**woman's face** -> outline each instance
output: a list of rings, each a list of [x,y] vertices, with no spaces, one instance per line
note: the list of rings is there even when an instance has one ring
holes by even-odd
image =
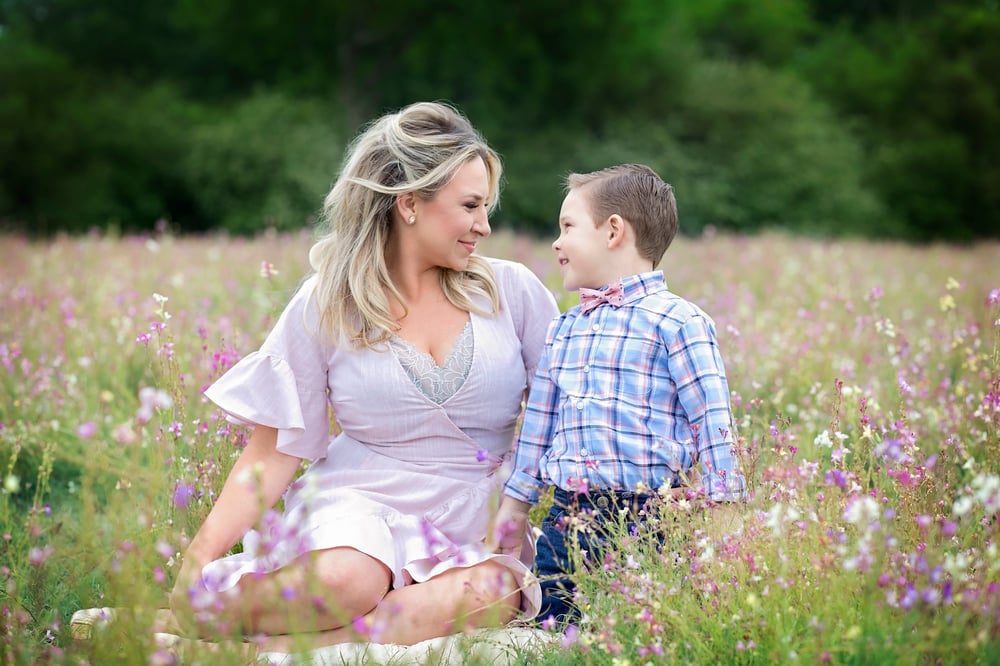
[[[433,265],[460,271],[466,269],[470,255],[475,251],[479,240],[491,234],[487,213],[489,191],[489,175],[484,161],[478,155],[460,167],[452,180],[429,200],[417,200],[414,205],[416,220],[414,229],[417,233],[419,249],[425,254],[425,260]]]

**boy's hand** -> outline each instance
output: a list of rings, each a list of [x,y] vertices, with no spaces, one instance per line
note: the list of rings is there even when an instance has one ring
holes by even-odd
[[[519,557],[521,552],[527,527],[527,516],[530,504],[508,497],[504,496],[488,535],[488,547],[495,552]]]
[[[742,532],[745,508],[742,504],[725,502],[712,507],[706,515],[707,523],[706,532],[714,538],[720,539],[729,534],[738,534]]]

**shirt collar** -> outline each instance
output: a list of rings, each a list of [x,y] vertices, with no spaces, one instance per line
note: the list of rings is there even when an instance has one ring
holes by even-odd
[[[667,288],[663,272],[660,270],[655,270],[629,276],[622,279],[623,295],[623,304],[639,299],[653,293],[666,290]]]

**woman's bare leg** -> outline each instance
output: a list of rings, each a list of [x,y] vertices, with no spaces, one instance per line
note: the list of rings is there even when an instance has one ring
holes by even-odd
[[[273,573],[257,575],[246,574],[232,592],[207,595],[211,602],[208,608],[202,611],[195,633],[206,638],[217,638],[228,635],[285,634],[293,632],[321,632],[349,625],[354,618],[371,612],[389,591],[392,575],[381,562],[359,551],[349,548],[334,548],[312,553]],[[173,618],[158,618],[156,630],[169,632],[186,624]]]
[[[259,646],[260,651],[291,652],[362,640],[380,643],[411,645],[424,640],[481,627],[502,626],[517,615],[520,605],[519,583],[512,572],[498,563],[489,561],[470,567],[451,570],[422,583],[391,590],[376,608],[365,615],[365,625],[372,628],[369,636],[361,636],[350,626],[315,633],[267,637]]]
[[[245,613],[244,633],[268,635],[330,630],[350,624],[352,620],[373,610],[390,589],[391,574],[381,562],[359,551],[349,548],[335,548],[316,553],[276,572],[272,577],[245,576],[240,585]]]

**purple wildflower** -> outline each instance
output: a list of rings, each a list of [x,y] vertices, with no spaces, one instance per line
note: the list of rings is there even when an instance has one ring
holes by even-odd
[[[843,489],[847,487],[847,480],[845,475],[840,469],[834,469],[826,471],[825,480],[828,485],[835,485]]]
[[[579,630],[577,626],[570,624],[565,629],[561,642],[561,646],[564,648],[568,648],[576,644],[579,638]]]
[[[185,509],[189,505],[190,501],[195,495],[195,491],[194,486],[183,481],[177,481],[173,495],[173,502],[176,507],[180,509]]]

